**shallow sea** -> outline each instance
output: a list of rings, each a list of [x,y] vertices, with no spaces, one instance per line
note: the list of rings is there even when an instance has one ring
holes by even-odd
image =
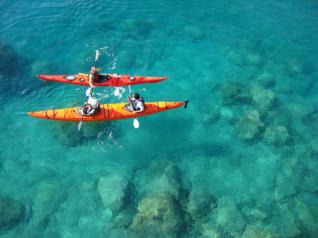
[[[318,237],[318,97],[316,92],[318,88],[318,2],[314,0],[259,1],[235,0],[224,1],[192,0],[177,1],[160,0],[154,1],[66,0],[2,0],[0,6],[0,139],[0,237]],[[188,109],[180,108],[139,119],[140,129],[134,129],[132,120],[83,124],[80,132],[77,124],[42,120],[29,117],[25,113],[30,111],[83,105],[86,87],[43,82],[36,78],[37,74],[69,74],[88,71],[94,62],[95,50],[99,50],[101,54],[97,64],[106,72],[137,75],[168,75],[169,80],[155,84],[132,86],[133,90],[139,92],[146,101],[176,101],[190,99]],[[101,103],[124,102],[129,94],[128,87],[116,88],[107,87],[94,90]]]

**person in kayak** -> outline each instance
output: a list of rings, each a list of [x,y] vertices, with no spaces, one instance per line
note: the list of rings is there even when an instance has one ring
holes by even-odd
[[[97,82],[104,82],[110,79],[111,79],[112,75],[110,74],[100,74],[101,68],[97,68],[94,66],[92,66],[89,75],[89,83],[90,87],[94,88],[94,83]],[[116,78],[116,75],[115,76]]]
[[[99,75],[99,71],[102,69],[98,68],[94,67],[96,66],[92,66],[89,73],[88,78],[89,76],[89,83],[90,87],[94,87],[94,83],[97,79]]]
[[[140,112],[144,111],[144,99],[137,93],[132,93],[128,98],[128,104],[125,105],[125,108],[129,111],[136,112]]]
[[[84,106],[78,110],[79,113],[84,116],[92,116],[96,114],[99,111],[100,107],[98,100],[94,97],[92,96],[92,92],[91,87],[89,91],[88,89],[86,93],[87,97],[87,101],[86,101]]]

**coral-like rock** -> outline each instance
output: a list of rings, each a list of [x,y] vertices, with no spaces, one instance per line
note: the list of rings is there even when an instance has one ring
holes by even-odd
[[[312,150],[312,151],[314,154],[318,154],[318,138],[315,138],[310,141],[310,146]]]
[[[269,143],[275,145],[280,146],[286,144],[290,138],[290,136],[286,127],[284,126],[277,126],[271,125],[265,129],[264,136],[264,140]]]
[[[171,196],[167,194],[153,194],[152,196],[146,197],[140,201],[137,208],[138,212],[134,218],[132,224],[130,228],[133,231],[134,237],[179,237],[181,232],[180,227],[181,229],[182,220],[175,199]]]
[[[117,63],[120,67],[128,69],[134,65],[136,61],[136,54],[135,56],[132,52],[122,49],[124,50],[119,51],[118,56],[118,61]]]
[[[45,227],[49,221],[49,217],[54,214],[58,208],[65,200],[67,196],[67,194],[62,192],[64,191],[60,189],[60,184],[51,182],[49,184],[46,180],[46,182],[42,183],[38,186],[38,190],[36,194],[33,199],[32,210],[33,213],[32,218],[32,223],[36,226],[40,226]]]
[[[229,52],[227,56],[232,63],[238,66],[243,66],[244,64],[244,59],[242,54],[236,51],[233,50]]]
[[[275,97],[274,94],[271,90],[265,89],[264,88],[257,84],[256,84],[252,87],[251,91],[252,99],[254,105],[258,108],[260,112],[264,113],[268,111],[274,104]]]
[[[250,208],[247,206],[242,209],[242,210],[244,213],[244,217],[246,217],[249,221],[253,222],[257,221],[262,222],[268,218],[269,216],[270,215],[260,209],[254,207]]]
[[[266,88],[270,88],[275,86],[276,83],[274,78],[273,75],[266,71],[265,71],[259,75],[256,79],[257,82],[261,85]]]
[[[131,206],[126,209],[122,210],[114,219],[112,219],[111,225],[112,229],[128,229],[131,224],[135,214],[136,213],[135,208],[134,208]]]
[[[219,109],[221,108],[217,106],[213,106],[210,111],[208,117],[206,118],[206,122],[214,123],[215,122],[219,120],[221,115],[222,109]]]
[[[24,89],[27,87],[34,86],[34,84],[21,79],[24,74],[25,69],[28,65],[28,62],[21,57],[10,45],[0,40],[0,81],[1,85],[0,92],[0,100],[3,95],[12,95],[16,96],[19,89]]]
[[[268,227],[272,232],[276,234],[280,237],[299,237],[301,234],[301,229],[296,212],[292,205],[294,201],[290,200],[285,203],[279,203],[277,208],[273,209],[274,213],[271,219],[271,223],[269,227]]]
[[[25,216],[25,208],[22,204],[11,198],[6,196],[0,196],[0,230],[3,230],[10,229],[22,222]]]
[[[303,179],[303,184],[302,182],[301,189],[304,191],[314,193],[318,192],[318,176],[316,171],[308,171]]]
[[[222,107],[220,111],[220,115],[222,120],[227,121],[232,121],[233,117],[234,119],[233,111],[231,110],[227,107]]]
[[[235,125],[238,137],[247,141],[252,140],[258,137],[262,131],[264,125],[260,118],[260,114],[256,110],[252,110],[244,113],[244,114],[237,124]]]
[[[245,61],[247,63],[245,64],[258,66],[262,65],[263,62],[260,56],[256,54],[249,54],[249,56],[248,54]]]
[[[296,190],[294,185],[293,185],[291,181],[287,176],[279,174],[276,178],[276,187],[274,192],[274,196],[277,201],[279,201],[282,199],[290,197],[296,194]]]
[[[249,103],[251,99],[251,94],[249,89],[245,84],[235,81],[228,81],[222,86],[221,91],[223,102],[226,105],[236,104],[241,103]]]
[[[125,37],[134,39],[139,38],[148,37],[151,32],[153,29],[153,25],[148,19],[144,18],[134,18],[132,19],[128,19],[124,20],[120,26],[119,25],[120,30],[126,33],[128,35]]]
[[[306,100],[296,97],[295,97],[289,102],[284,103],[284,107],[288,114],[294,118],[297,119],[302,119],[308,117],[310,117],[314,111],[314,109],[312,103],[308,103],[308,100]]]
[[[148,168],[140,170],[135,177],[134,182],[138,193],[141,197],[146,196],[150,194],[157,193],[168,193],[173,196],[177,198],[179,195],[180,185],[178,179],[178,169],[175,164],[170,161],[166,160],[157,160],[153,162]]]
[[[289,59],[287,63],[286,68],[288,73],[293,76],[297,76],[303,72],[303,66],[299,60],[295,58],[291,59]]]
[[[274,235],[270,232],[257,227],[251,225],[247,225],[246,229],[243,234],[242,237],[243,238],[278,238],[278,236],[276,235]]]
[[[204,35],[201,29],[203,28],[200,28],[194,25],[188,25],[183,28],[184,33],[188,36],[193,40],[199,40],[203,38],[204,36]]]
[[[113,211],[113,212],[117,212],[121,209],[123,208],[125,196],[126,189],[128,185],[128,180],[124,177],[118,174],[113,173],[115,174],[108,174],[108,176],[106,176],[99,178],[98,185],[98,190],[101,197],[103,203],[105,207]]]
[[[211,223],[207,223],[202,225],[202,238],[220,238],[222,237],[218,230],[217,229],[215,225],[216,224]]]
[[[11,76],[10,77],[19,75],[21,74],[20,67],[20,63],[21,63],[18,55],[16,51],[9,45],[5,43],[0,41],[0,76],[5,75]],[[14,69],[14,70],[11,69],[15,68]]]
[[[235,203],[231,199],[225,198],[223,198],[218,200],[218,206],[215,210],[211,215],[211,221],[213,221],[216,226],[221,230],[223,234],[228,234],[228,236],[239,236],[243,230],[246,224],[244,219]]]
[[[210,213],[212,209],[216,207],[216,199],[212,195],[205,192],[201,192],[192,190],[189,196],[188,201],[189,199],[187,206],[187,212],[190,214],[191,218],[195,220],[195,221],[199,221],[203,219],[204,217]]]
[[[318,213],[318,200],[316,195],[309,193],[302,193],[302,194],[296,197],[295,202],[296,210],[297,210],[300,222],[303,227],[305,231],[306,236],[303,237],[315,237],[318,233],[318,225],[317,221]]]

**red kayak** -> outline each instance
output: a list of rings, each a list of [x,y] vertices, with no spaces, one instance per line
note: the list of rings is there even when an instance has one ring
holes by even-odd
[[[139,84],[150,83],[154,83],[162,81],[167,79],[167,77],[158,77],[136,76],[124,75],[110,74],[99,74],[96,78],[94,84],[94,86],[125,86]],[[87,86],[89,85],[88,74],[84,74],[80,73],[79,74],[71,75],[46,75],[42,74],[38,75],[39,78],[43,80],[65,83],[83,85]]]

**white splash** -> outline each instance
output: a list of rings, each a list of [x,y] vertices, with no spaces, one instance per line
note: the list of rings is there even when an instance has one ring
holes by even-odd
[[[120,87],[116,87],[115,89],[114,87],[113,96],[114,96],[118,98],[119,99],[121,99],[126,90],[124,89],[126,88]]]

